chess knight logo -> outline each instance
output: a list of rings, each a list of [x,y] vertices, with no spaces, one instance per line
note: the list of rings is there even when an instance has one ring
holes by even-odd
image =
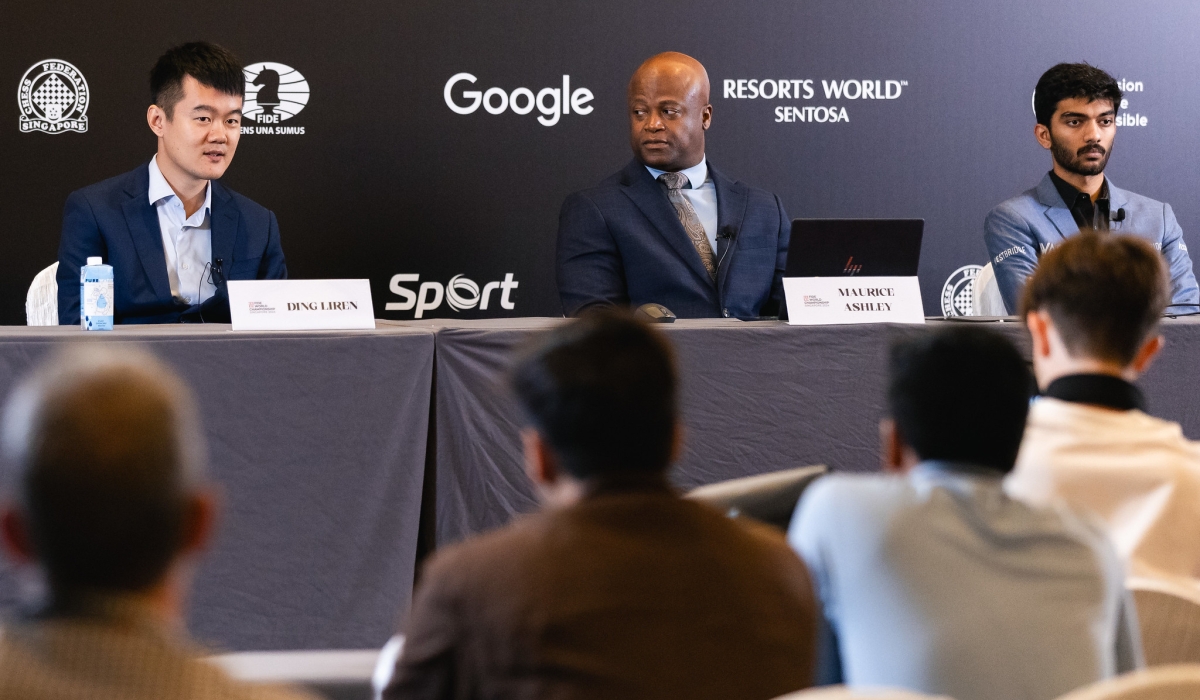
[[[260,62],[245,67],[246,92],[243,110],[243,117],[259,125],[280,123],[296,116],[308,102],[310,89],[306,79],[300,72],[287,65],[271,62]]]
[[[88,120],[86,113],[90,99],[90,92],[86,81],[81,72],[72,64],[58,59],[48,59],[35,64],[26,71],[19,84],[18,99],[21,112],[19,126],[21,133],[39,131],[54,134],[71,131],[82,133],[87,132]]]

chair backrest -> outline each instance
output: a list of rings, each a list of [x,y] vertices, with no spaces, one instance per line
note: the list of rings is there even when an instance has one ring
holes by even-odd
[[[933,696],[905,690],[886,688],[849,688],[842,685],[816,688],[800,691],[776,698],[775,700],[952,700],[945,696]]]
[[[706,503],[724,511],[731,517],[749,517],[786,530],[799,499],[803,492],[812,481],[826,473],[827,469],[823,464],[784,470],[720,482],[696,488],[686,494],[686,498]]]
[[[56,276],[59,264],[57,261],[41,271],[34,277],[27,294],[26,304],[27,326],[41,326],[58,325],[58,301]]]
[[[403,651],[405,635],[395,635],[387,642],[379,653],[372,679],[373,697],[377,700],[382,700],[383,692],[391,681],[398,660]]]
[[[1127,582],[1135,600],[1146,662],[1150,666],[1185,663],[1200,664],[1200,593],[1160,580],[1134,578]]]
[[[362,650],[276,651],[241,652],[209,657],[210,661],[216,664],[236,679],[250,683],[284,684],[302,686],[330,700],[369,700],[373,697],[372,678],[380,652],[376,649]]]
[[[973,293],[972,316],[1004,316],[1009,315],[999,289],[991,262],[988,262],[976,276],[973,285]],[[1015,309],[1012,313],[1016,313]]]
[[[1200,665],[1194,664],[1161,666],[1134,672],[1084,687],[1059,697],[1058,700],[1193,700],[1200,697]]]

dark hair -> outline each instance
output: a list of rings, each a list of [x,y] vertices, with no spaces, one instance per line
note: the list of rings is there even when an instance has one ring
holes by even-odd
[[[669,464],[677,419],[676,395],[677,379],[671,350],[663,338],[646,324],[634,319],[627,311],[604,309],[592,311],[547,333],[517,360],[512,373],[512,387],[526,416],[561,459],[565,469],[574,477],[582,479],[620,474],[663,473]]]
[[[1041,257],[1034,273],[1026,282],[1021,302],[1021,316],[1037,310],[1048,311],[1070,354],[1128,365],[1156,327],[1169,299],[1168,276],[1161,255],[1148,243],[1134,236],[1085,230],[1056,246]]]
[[[180,382],[154,359],[137,351],[84,347],[49,362],[13,393],[5,418],[5,449],[16,468],[9,480],[24,513],[37,559],[46,570],[51,589],[58,595],[81,591],[139,592],[159,583],[182,546],[189,494],[203,468],[191,399]]]
[[[947,460],[983,466],[1002,472],[1009,472],[1015,463],[1024,429],[1034,382],[1027,364],[1012,344],[1001,335],[979,328],[958,326],[925,333],[893,345],[890,357],[890,379],[887,392],[888,409],[902,437],[922,460]]]
[[[173,117],[174,106],[183,98],[183,78],[190,75],[201,84],[215,89],[224,94],[245,97],[245,80],[242,65],[234,54],[221,46],[206,42],[192,42],[171,48],[158,59],[150,74],[150,87],[152,103],[163,109],[169,119]]]
[[[1036,85],[1034,97],[1034,109],[1037,122],[1049,128],[1052,118],[1062,100],[1085,97],[1091,102],[1098,100],[1107,100],[1111,102],[1115,111],[1119,111],[1122,99],[1122,92],[1114,78],[1105,71],[1085,63],[1060,63],[1046,71],[1041,77]]]

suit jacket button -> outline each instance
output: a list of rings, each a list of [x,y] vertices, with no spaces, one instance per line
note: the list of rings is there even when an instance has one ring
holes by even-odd
[[[727,308],[722,310],[725,317],[729,317],[729,312]]]

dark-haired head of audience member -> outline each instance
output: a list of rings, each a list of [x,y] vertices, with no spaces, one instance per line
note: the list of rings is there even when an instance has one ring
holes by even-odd
[[[1109,374],[1131,381],[1147,368],[1164,343],[1156,329],[1170,297],[1168,277],[1162,257],[1150,244],[1134,236],[1085,230],[1054,247],[1040,258],[1038,267],[1026,282],[1020,307],[1033,339],[1034,368],[1041,388],[1062,375],[1085,373]]]
[[[223,94],[244,98],[246,80],[241,63],[233,53],[223,47],[207,42],[191,42],[171,48],[159,58],[150,73],[150,87],[152,103],[164,111],[168,119],[173,119],[175,105],[184,97],[184,81],[189,76],[202,85],[214,89]]]
[[[661,480],[675,454],[679,435],[676,400],[677,377],[671,350],[661,335],[622,309],[594,310],[545,334],[517,360],[512,373],[512,386],[530,426],[523,431],[527,469],[547,501],[554,502],[559,495],[568,500],[579,495],[586,484],[619,480]]]
[[[39,368],[15,390],[8,401],[3,427],[8,502],[0,522],[7,551],[21,563],[35,563],[45,572],[53,605],[67,611],[73,604],[100,596],[146,597],[166,616],[178,615],[186,583],[183,579],[187,556],[204,547],[211,532],[216,505],[205,487],[203,450],[194,406],[187,388],[155,358],[138,351],[116,350],[90,345],[67,350]]]
[[[1014,465],[1022,438],[1033,384],[1028,367],[1014,346],[1000,335],[979,328],[959,326],[931,332],[896,343],[891,349],[887,395],[889,418],[881,422],[884,470],[903,472],[922,461],[940,461],[1007,473]]]

